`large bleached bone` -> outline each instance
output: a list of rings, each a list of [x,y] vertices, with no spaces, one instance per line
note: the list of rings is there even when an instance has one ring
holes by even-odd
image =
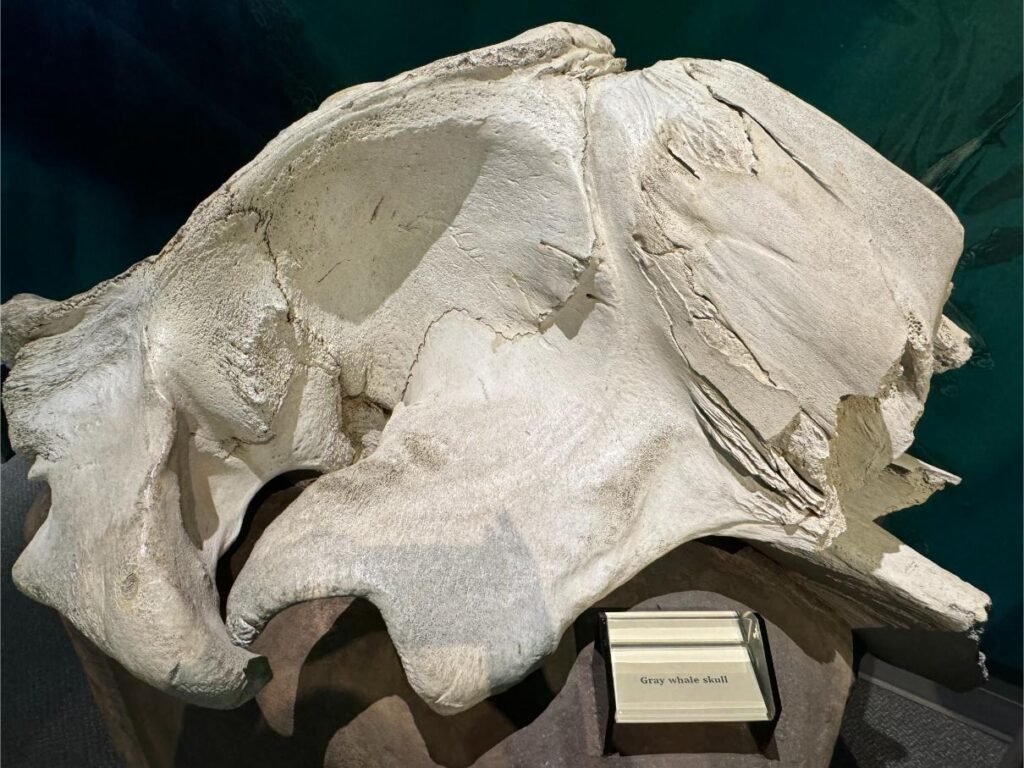
[[[52,513],[14,568],[20,589],[61,611],[94,642],[147,682],[208,706],[234,706],[251,696],[267,677],[264,663],[241,649],[272,615],[290,603],[330,595],[363,595],[380,607],[414,688],[439,711],[461,710],[520,678],[551,650],[575,615],[684,540],[710,535],[739,536],[808,567],[860,622],[971,633],[986,616],[987,597],[886,535],[872,520],[921,500],[955,478],[906,455],[933,375],[967,359],[966,335],[940,314],[963,235],[955,217],[935,196],[823,115],[739,64],[681,59],[626,73],[607,39],[585,27],[557,24],[378,83],[345,90],[285,131],[200,207],[162,252],[94,290],[60,303],[19,295],[3,306],[3,357],[14,366],[3,393],[14,442],[53,489]],[[299,467],[325,472],[264,534],[231,592],[226,627],[216,610],[215,563],[238,534],[247,503],[266,480]]]

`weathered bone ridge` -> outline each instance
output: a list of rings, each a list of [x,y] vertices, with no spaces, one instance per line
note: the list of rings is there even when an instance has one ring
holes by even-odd
[[[972,633],[986,617],[987,597],[883,532],[874,518],[919,502],[956,478],[906,455],[934,373],[964,363],[967,336],[941,314],[962,244],[962,227],[939,199],[828,118],[739,64],[681,59],[628,73],[607,39],[586,27],[553,23],[497,45],[340,93],[282,133],[198,208],[163,251],[82,295],[58,303],[20,295],[3,306],[3,356],[13,367],[3,393],[13,442],[53,488],[51,515],[15,565],[15,581],[28,595],[57,609],[97,645],[147,682],[205,706],[232,707],[252,696],[267,677],[266,663],[242,649],[274,614],[293,602],[334,595],[361,595],[379,606],[414,688],[438,711],[460,711],[527,674],[580,612],[655,559],[685,541],[708,535],[738,536],[808,570],[853,623]],[[270,478],[300,467],[324,472],[264,534],[230,594],[226,625],[219,616],[215,564],[238,534],[248,501]]]

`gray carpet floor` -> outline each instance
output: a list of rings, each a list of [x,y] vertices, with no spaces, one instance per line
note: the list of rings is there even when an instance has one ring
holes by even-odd
[[[860,680],[855,686],[848,701],[841,732],[831,768],[999,768],[1008,748],[1008,743],[985,732],[886,689]]]

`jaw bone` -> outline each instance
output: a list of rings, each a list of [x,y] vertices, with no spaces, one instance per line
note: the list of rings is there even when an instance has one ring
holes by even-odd
[[[243,649],[272,615],[290,603],[331,595],[364,595],[380,607],[414,688],[438,711],[458,711],[521,678],[549,651],[576,614],[684,540],[710,535],[740,536],[808,567],[864,622],[970,632],[986,617],[987,597],[886,536],[873,519],[922,500],[953,477],[906,456],[933,374],[966,360],[966,336],[940,314],[963,233],[940,200],[828,119],[751,71],[731,63],[679,60],[627,73],[606,39],[585,27],[557,24],[375,84],[345,90],[285,131],[200,207],[161,253],[86,294],[58,303],[22,295],[3,306],[4,358],[14,364],[3,394],[15,446],[36,456],[34,471],[53,487],[52,513],[14,568],[19,588],[59,610],[100,647],[150,684],[207,706],[234,706],[252,696],[266,678],[266,667]],[[216,611],[215,562],[237,536],[248,501],[269,478],[300,467],[325,472],[262,536],[229,596],[226,628]]]

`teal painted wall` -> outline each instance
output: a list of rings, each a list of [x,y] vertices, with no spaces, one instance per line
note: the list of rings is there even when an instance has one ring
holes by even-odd
[[[1019,0],[862,0],[848,3],[731,1],[615,2],[362,3],[277,1],[135,3],[111,0],[4,0],[2,31],[2,296],[24,291],[64,299],[158,250],[196,205],[282,128],[343,86],[386,77],[442,56],[501,40],[548,20],[570,20],[592,25],[611,37],[634,68],[677,56],[733,59],[752,67],[833,117],[908,172],[932,183],[965,223],[967,249],[947,312],[975,335],[976,356],[969,366],[937,378],[913,453],[965,477],[961,486],[887,519],[886,527],[934,560],[991,593],[995,604],[984,645],[996,673],[1019,681],[1021,666],[1022,433],[1021,188],[1021,5]],[[947,173],[933,179],[935,162],[977,136],[981,145]]]

